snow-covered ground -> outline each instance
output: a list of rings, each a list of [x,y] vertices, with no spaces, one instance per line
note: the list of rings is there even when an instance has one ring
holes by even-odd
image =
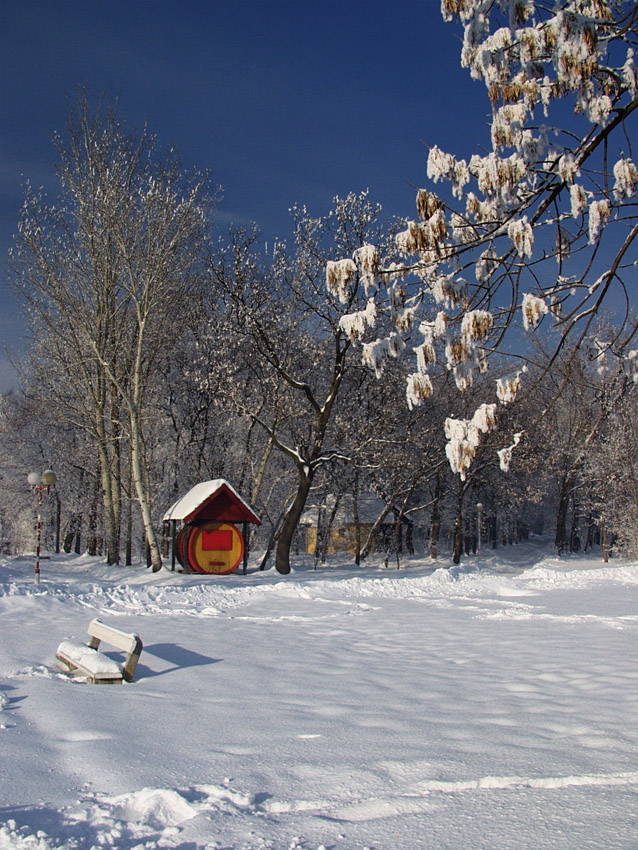
[[[110,568],[87,557],[63,556],[43,561],[41,586],[33,585],[33,558],[0,560],[0,847],[21,850],[112,848],[216,850],[429,850],[638,848],[638,565],[616,560],[605,566],[595,557],[556,559],[541,540],[472,557],[460,568],[435,570],[428,561],[414,561],[400,570],[340,565],[311,570],[299,565],[287,578],[270,571],[208,578],[134,568]],[[82,636],[94,616],[141,636],[145,646],[133,684],[98,686],[72,680],[57,669],[53,655],[61,639]]]

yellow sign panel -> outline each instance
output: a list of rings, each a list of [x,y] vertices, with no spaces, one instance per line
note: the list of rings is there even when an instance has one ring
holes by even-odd
[[[244,542],[241,534],[233,523],[211,521],[195,528],[189,537],[188,546],[188,560],[192,568],[201,573],[216,574],[226,574],[231,572],[239,565],[244,553]]]

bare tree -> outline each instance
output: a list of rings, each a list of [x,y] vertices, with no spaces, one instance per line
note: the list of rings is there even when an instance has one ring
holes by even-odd
[[[363,194],[335,200],[333,212],[321,219],[311,218],[305,209],[295,210],[295,245],[290,256],[283,246],[277,246],[272,268],[266,273],[252,248],[253,238],[237,234],[229,252],[212,267],[214,278],[224,288],[237,332],[248,343],[241,348],[242,372],[254,377],[243,385],[246,391],[237,404],[268,434],[268,444],[286,457],[297,471],[293,498],[286,507],[278,533],[275,567],[282,573],[290,572],[290,548],[315,477],[321,468],[342,455],[341,449],[330,441],[331,429],[339,395],[351,359],[352,337],[341,327],[340,318],[356,305],[366,304],[364,283],[354,275],[348,294],[341,299],[336,293],[327,303],[322,289],[325,270],[341,252],[357,250],[366,244],[366,239],[375,235],[380,209]]]
[[[431,145],[426,169],[432,183],[442,182],[448,189],[440,196],[429,189],[419,189],[416,199],[418,218],[407,222],[396,238],[396,259],[378,268],[377,315],[391,315],[396,334],[411,335],[417,363],[406,384],[409,404],[418,404],[432,392],[431,363],[444,361],[461,391],[468,388],[493,351],[515,355],[514,371],[500,377],[499,402],[510,401],[520,384],[525,349],[512,321],[521,314],[526,331],[537,329],[546,314],[557,326],[553,355],[558,355],[569,339],[573,352],[592,334],[594,319],[610,300],[626,313],[604,348],[623,361],[628,373],[638,380],[638,355],[629,346],[637,327],[626,309],[634,300],[638,237],[635,197],[638,184],[638,171],[631,157],[636,127],[638,75],[633,54],[638,41],[638,8],[634,2],[603,0],[566,0],[551,5],[517,0],[488,3],[478,0],[442,0],[443,18],[460,20],[465,27],[461,61],[475,79],[484,80],[491,105],[491,151],[464,160]],[[455,437],[453,454],[464,457],[463,473],[476,450],[477,434],[469,427],[461,438]],[[389,350],[387,338],[375,340],[369,330],[363,356],[377,365]],[[486,430],[498,419],[495,410]]]
[[[148,477],[144,459],[145,398],[155,365],[180,319],[179,305],[200,278],[208,229],[207,178],[202,175],[185,176],[175,152],[160,156],[154,139],[145,131],[129,136],[113,102],[102,100],[92,112],[86,92],[79,97],[69,114],[66,138],[56,137],[61,194],[54,204],[28,188],[13,256],[13,279],[30,306],[36,334],[48,342],[41,355],[56,363],[74,392],[78,419],[95,440],[100,462],[109,563],[118,563],[121,503],[121,450],[125,435],[129,440],[132,477],[155,570],[161,568],[161,559],[153,527]]]
[[[593,513],[601,534],[604,560],[608,560],[608,531],[613,532],[620,548],[634,558],[638,553],[638,393],[634,384],[627,384],[624,395],[613,404],[605,423],[604,428],[585,458],[583,473],[587,484],[586,505]]]

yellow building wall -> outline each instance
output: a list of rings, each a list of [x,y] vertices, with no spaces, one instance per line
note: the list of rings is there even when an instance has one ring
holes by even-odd
[[[346,526],[332,529],[326,548],[327,555],[346,551],[356,555],[357,530],[357,526],[353,523]],[[315,554],[317,546],[317,527],[306,527],[306,549],[308,553]],[[360,535],[361,545],[364,544],[370,531],[372,528],[372,524],[360,524]],[[370,550],[374,553],[374,544]]]

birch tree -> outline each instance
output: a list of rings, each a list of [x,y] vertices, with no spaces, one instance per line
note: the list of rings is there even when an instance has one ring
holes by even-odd
[[[144,459],[145,398],[157,359],[179,325],[181,302],[200,278],[208,228],[207,181],[206,175],[185,175],[174,150],[162,155],[154,138],[146,131],[129,135],[114,103],[102,100],[92,111],[85,92],[70,109],[66,137],[55,136],[61,193],[54,203],[28,187],[13,255],[13,280],[29,304],[36,337],[48,340],[42,355],[59,365],[76,398],[75,411],[79,422],[94,438],[100,462],[109,563],[118,563],[121,502],[121,450],[125,436],[129,441],[132,476],[154,569],[160,569],[161,559],[152,522],[149,481]]]

